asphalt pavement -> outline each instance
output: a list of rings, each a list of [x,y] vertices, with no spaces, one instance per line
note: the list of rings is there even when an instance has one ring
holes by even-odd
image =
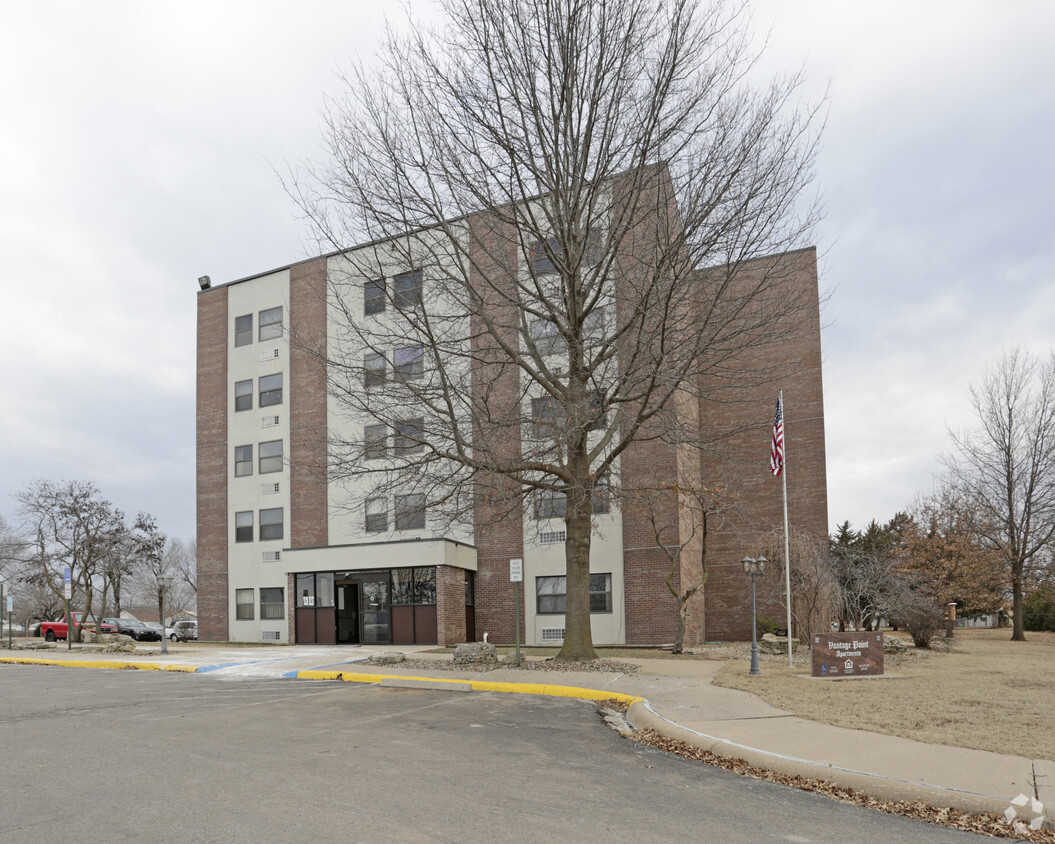
[[[649,727],[723,756],[739,757],[758,767],[825,780],[886,800],[917,800],[972,812],[1005,813],[1014,798],[1024,794],[1031,801],[1022,814],[1029,816],[1033,798],[1055,810],[1055,762],[918,742],[898,737],[819,724],[773,707],[749,693],[713,686],[710,681],[722,662],[707,660],[622,659],[638,666],[637,674],[516,669],[467,671],[453,668],[450,655],[429,653],[427,647],[281,646],[262,647],[193,643],[170,645],[165,655],[155,646],[138,648],[136,654],[105,654],[77,646],[68,651],[61,642],[55,650],[13,650],[0,657],[0,662],[12,662],[209,673],[218,679],[285,678],[362,682],[456,691],[483,690],[592,699],[621,698],[629,705],[628,718],[635,727]],[[371,655],[392,650],[432,663],[427,669],[363,664]],[[884,682],[880,677],[856,682]]]

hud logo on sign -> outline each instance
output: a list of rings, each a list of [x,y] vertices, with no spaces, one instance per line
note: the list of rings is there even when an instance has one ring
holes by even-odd
[[[874,676],[882,675],[884,670],[883,653],[883,633],[856,633],[824,633],[814,635],[812,643],[812,657],[811,676],[818,677]]]

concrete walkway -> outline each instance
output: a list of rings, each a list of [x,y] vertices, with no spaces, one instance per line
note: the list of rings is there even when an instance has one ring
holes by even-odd
[[[1034,796],[1034,766],[1040,801],[1055,811],[1055,762],[921,743],[897,737],[819,724],[770,706],[752,694],[710,685],[721,662],[708,660],[623,659],[639,666],[638,674],[522,670],[465,671],[452,669],[449,655],[426,653],[428,647],[399,646],[410,657],[434,663],[428,670],[362,664],[369,655],[392,648],[333,646],[260,646],[173,644],[163,656],[157,646],[141,647],[135,655],[101,654],[77,646],[68,651],[62,642],[56,650],[17,650],[0,652],[0,663],[9,662],[184,671],[210,675],[220,680],[251,677],[326,678],[395,685],[559,695],[592,699],[620,697],[630,703],[629,718],[636,727],[648,727],[724,756],[740,757],[754,766],[827,780],[885,800],[920,800],[939,807],[948,806],[972,812],[1003,813],[1018,794]]]

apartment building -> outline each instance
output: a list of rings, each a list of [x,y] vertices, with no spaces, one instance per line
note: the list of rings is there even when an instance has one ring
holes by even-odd
[[[203,277],[198,298],[197,409],[198,605],[201,640],[448,645],[481,638],[510,643],[515,637],[514,588],[522,588],[520,638],[527,644],[560,644],[564,633],[564,496],[537,492],[516,512],[483,490],[490,481],[476,479],[458,519],[432,505],[465,494],[452,487],[448,496],[388,477],[385,486],[373,487],[370,474],[346,470],[377,465],[379,478],[392,458],[415,454],[426,437],[442,435],[398,389],[440,367],[467,391],[491,390],[504,381],[530,424],[511,426],[496,438],[519,453],[555,417],[552,403],[509,373],[494,374],[473,355],[448,354],[435,360],[393,327],[404,309],[419,307],[443,314],[442,330],[470,345],[480,335],[469,314],[434,290],[435,268],[409,260],[415,246],[403,240],[397,248],[375,242],[215,286]],[[706,564],[707,582],[690,604],[687,642],[750,637],[750,584],[739,561],[782,524],[781,482],[768,472],[768,446],[777,389],[785,391],[789,509],[792,526],[825,537],[827,515],[816,251],[808,249],[758,260],[758,271],[780,269],[785,286],[805,302],[776,342],[745,350],[737,358],[744,380],[733,397],[702,390],[679,410],[686,420],[725,433],[708,448],[689,451],[658,436],[641,438],[621,453],[616,464],[620,486],[705,487],[717,478],[735,487],[735,506],[709,524],[705,555],[696,537],[677,553],[671,583],[692,583]],[[590,558],[591,621],[594,644],[659,644],[673,640],[678,606],[668,586],[673,562],[655,536],[656,507],[632,506],[598,488],[593,497],[594,530]],[[592,330],[609,331],[622,305],[619,285],[597,309]],[[677,500],[659,504],[660,515],[683,538],[695,527]],[[564,351],[542,320],[524,323],[542,356]],[[511,273],[543,270],[544,255],[510,246]],[[476,243],[497,236],[485,221],[467,220],[461,230]],[[356,411],[365,396],[377,407],[391,403],[387,425]],[[510,582],[510,560],[522,560],[523,584]],[[473,419],[475,436],[486,438],[488,420]],[[780,608],[762,606],[763,613],[782,618]],[[340,360],[358,362],[342,375]]]

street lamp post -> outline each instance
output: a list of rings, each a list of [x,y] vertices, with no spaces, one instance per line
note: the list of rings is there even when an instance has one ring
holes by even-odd
[[[756,588],[755,579],[764,573],[764,566],[767,561],[764,556],[754,558],[745,556],[741,561],[747,574],[751,577],[752,589],[752,622],[751,626],[752,634],[751,666],[749,675],[760,675],[758,656],[757,635]]]
[[[162,631],[162,639],[161,650],[162,654],[168,654],[167,647],[168,641],[165,622],[165,614],[164,605],[165,593],[171,582],[171,578],[167,576],[158,576],[159,594],[159,606],[160,620]]]

